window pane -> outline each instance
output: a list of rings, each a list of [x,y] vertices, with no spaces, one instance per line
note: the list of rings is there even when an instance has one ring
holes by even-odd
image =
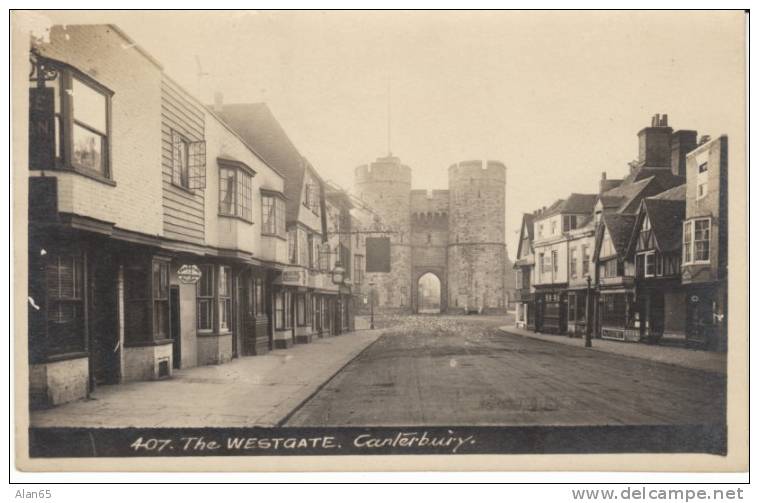
[[[212,329],[212,299],[198,299],[198,329],[208,330]]]
[[[226,215],[234,215],[235,193],[235,185],[234,170],[222,168],[220,170],[220,180],[219,184],[220,190],[219,199],[220,213]]]
[[[79,122],[86,124],[102,133],[106,133],[106,97],[89,86],[81,82],[77,78],[72,78],[73,109],[74,119]]]
[[[103,162],[104,138],[100,135],[90,131],[77,124],[74,124],[73,131],[73,142],[72,161],[77,165],[103,173]]]

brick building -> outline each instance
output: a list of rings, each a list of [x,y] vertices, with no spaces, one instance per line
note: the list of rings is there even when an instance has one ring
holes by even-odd
[[[505,241],[505,166],[497,161],[466,161],[449,166],[449,190],[411,190],[411,169],[395,157],[389,156],[356,168],[354,188],[357,196],[375,211],[389,232],[388,236],[367,239],[367,282],[376,286],[377,304],[381,309],[406,312],[504,312],[507,306],[503,272],[508,268]],[[380,264],[371,259],[375,249],[379,250],[376,256],[390,256]]]

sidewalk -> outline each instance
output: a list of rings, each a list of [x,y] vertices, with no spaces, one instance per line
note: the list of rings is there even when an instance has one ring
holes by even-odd
[[[366,330],[315,340],[310,344],[296,345],[286,350],[275,350],[266,355],[239,358],[225,364],[176,370],[169,380],[128,383],[100,387],[87,399],[31,413],[31,427],[231,427],[274,426],[314,393],[323,384],[381,335],[381,330]]]
[[[727,368],[726,354],[723,353],[676,347],[671,347],[638,343],[613,341],[593,338],[592,343],[592,350],[615,354],[628,357],[636,358],[698,370],[726,374]],[[579,347],[584,347],[584,337],[571,338],[565,335],[554,335],[542,334],[511,326],[502,326],[498,328],[503,332],[560,344]]]

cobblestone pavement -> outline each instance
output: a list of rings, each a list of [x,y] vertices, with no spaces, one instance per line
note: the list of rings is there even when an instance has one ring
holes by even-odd
[[[416,316],[403,319],[382,319],[386,332],[289,417],[287,426],[512,425],[661,425],[720,424],[724,422],[726,383],[723,375],[538,340],[502,332],[497,328],[514,322],[506,317],[454,316]]]

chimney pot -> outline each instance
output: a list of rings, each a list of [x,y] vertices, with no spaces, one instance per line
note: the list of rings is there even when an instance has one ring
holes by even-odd
[[[607,174],[604,170],[601,175],[601,179],[604,180],[606,180],[607,176]]]
[[[662,125],[663,127],[667,127],[668,125],[668,118],[667,114],[663,114],[662,119]]]

